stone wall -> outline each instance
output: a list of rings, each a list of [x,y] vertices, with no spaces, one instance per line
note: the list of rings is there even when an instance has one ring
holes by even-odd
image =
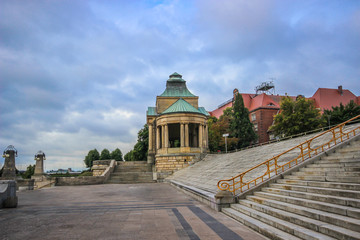
[[[104,183],[104,177],[102,176],[79,176],[77,177],[58,177],[57,176],[55,185],[58,186],[64,186],[83,185],[89,185],[100,184]]]
[[[110,175],[114,170],[116,164],[116,160],[104,160],[110,162],[109,166],[107,166],[106,170],[99,176],[87,176],[67,177],[58,177],[57,176],[55,185],[58,186],[64,186],[85,185],[89,185],[102,184],[106,182],[110,176]]]
[[[195,154],[188,154],[186,155],[182,154],[180,155],[168,155],[156,156],[156,171],[159,172],[170,173],[170,174],[178,170],[185,168],[185,167],[189,166],[195,157]]]
[[[34,190],[34,184],[35,180],[33,179],[17,179],[16,181],[17,185],[16,183],[16,189],[19,190]]]
[[[13,180],[0,180],[0,208],[4,207],[7,208],[12,208],[17,207],[18,199],[16,195],[16,182]]]

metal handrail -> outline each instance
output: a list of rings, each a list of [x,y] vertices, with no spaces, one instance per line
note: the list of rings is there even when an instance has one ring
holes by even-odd
[[[280,174],[287,170],[312,157],[350,138],[351,133],[355,136],[360,133],[360,126],[353,129],[347,132],[342,131],[346,124],[356,119],[360,119],[360,115],[355,117],[328,130],[317,135],[312,138],[305,141],[296,146],[257,165],[244,172],[241,173],[234,177],[228,179],[220,180],[217,185],[220,190],[230,191],[235,195],[239,191],[241,193],[254,187],[268,179]],[[321,140],[320,138],[329,133],[332,135],[330,140],[318,146],[311,146],[315,141],[313,140]],[[285,155],[287,154],[297,155],[294,158],[293,155],[289,161]],[[261,175],[255,177],[250,175],[258,174],[261,171]],[[283,161],[279,158],[284,157]]]

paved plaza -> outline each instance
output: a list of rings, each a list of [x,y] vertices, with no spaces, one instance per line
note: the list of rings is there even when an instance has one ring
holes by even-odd
[[[56,187],[31,191],[22,191],[17,193],[19,200],[18,207],[13,209],[0,209],[0,239],[233,239],[244,239],[259,240],[265,238],[221,213],[215,211],[188,196],[166,183],[158,183],[154,184],[113,184],[66,187]]]

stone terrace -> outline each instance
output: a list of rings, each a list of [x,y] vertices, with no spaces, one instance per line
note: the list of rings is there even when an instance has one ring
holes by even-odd
[[[194,187],[214,194],[218,191],[217,184],[219,180],[230,178],[239,174],[270,158],[279,154],[315,136],[320,133],[316,133],[300,137],[270,144],[233,153],[223,154],[209,154],[201,161],[193,165],[174,173],[174,174],[166,179],[169,181],[175,181],[187,186]],[[290,159],[297,155],[300,151],[294,151],[279,159],[280,163]],[[320,145],[319,143],[326,139],[331,139],[332,135],[330,134],[326,134],[314,142],[312,146],[316,146]],[[359,126],[360,124],[353,124],[345,128],[345,132]],[[251,177],[260,175],[263,172],[254,172]]]

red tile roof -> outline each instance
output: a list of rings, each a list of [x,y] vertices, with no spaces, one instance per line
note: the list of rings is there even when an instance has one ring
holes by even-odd
[[[355,96],[351,91],[344,89],[342,91],[342,95],[338,89],[319,88],[315,93],[310,99],[314,99],[315,101],[315,105],[316,107],[321,109],[321,111],[325,110],[326,109],[331,110],[333,106],[339,106],[341,102],[344,105],[348,104],[353,99],[355,103],[359,104],[359,97]]]

